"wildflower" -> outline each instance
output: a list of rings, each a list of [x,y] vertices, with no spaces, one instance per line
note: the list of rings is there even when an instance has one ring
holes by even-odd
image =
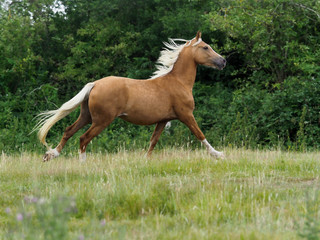
[[[30,196],[25,196],[24,199],[25,202],[30,204],[31,203],[38,203],[39,202],[39,198],[38,197]]]
[[[22,221],[23,219],[23,215],[20,213],[18,213],[16,217],[17,221]]]
[[[80,236],[79,234],[78,240],[84,240],[85,238],[83,234],[81,234]]]
[[[31,197],[27,196],[26,197],[25,195],[24,200],[26,203],[31,203]]]
[[[11,213],[11,210],[8,206],[5,210],[6,213],[9,214]]]
[[[106,220],[104,219],[103,218],[100,222],[100,223],[101,226],[105,226],[106,224]]]

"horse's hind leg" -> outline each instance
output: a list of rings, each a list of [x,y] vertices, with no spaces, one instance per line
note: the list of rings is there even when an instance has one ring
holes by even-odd
[[[154,148],[158,141],[163,130],[166,125],[167,122],[159,122],[161,123],[157,123],[156,127],[153,133],[150,141],[150,145],[147,153],[147,156],[150,157]]]
[[[43,157],[43,161],[48,161],[53,158],[58,157],[63,148],[68,140],[80,129],[87,125],[87,124],[91,123],[91,116],[88,107],[88,101],[84,101],[81,106],[81,110],[80,114],[78,118],[71,126],[67,127],[60,142],[55,149],[51,149],[47,151],[45,155]]]
[[[86,148],[89,143],[93,138],[99,134],[112,122],[114,118],[108,118],[104,120],[106,121],[100,122],[102,123],[93,122],[91,126],[80,138],[80,161],[82,161],[82,162],[86,160]]]

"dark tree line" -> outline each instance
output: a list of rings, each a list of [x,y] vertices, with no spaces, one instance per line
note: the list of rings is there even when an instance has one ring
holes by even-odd
[[[318,148],[320,144],[319,120],[320,104],[320,67],[319,63],[320,51],[320,3],[315,0],[294,1],[288,0],[243,1],[235,0],[214,1],[202,0],[107,0],[95,0],[91,1],[69,0],[55,1],[51,0],[7,1],[1,0],[0,8],[0,151],[33,150],[41,149],[34,134],[28,135],[35,123],[33,119],[40,111],[56,108],[69,99],[82,88],[85,83],[110,75],[117,75],[135,78],[148,78],[155,69],[154,65],[163,46],[161,41],[166,41],[168,37],[191,39],[199,29],[203,32],[203,39],[212,45],[215,50],[225,56],[228,62],[227,68],[222,72],[202,67],[198,69],[197,83],[194,90],[196,105],[195,115],[208,138],[215,145],[257,147],[269,147],[280,146],[285,149],[304,150],[308,148]],[[138,127],[117,120],[90,146],[94,150],[113,150],[121,147],[146,146],[154,127]],[[186,144],[186,136],[189,142],[194,140],[187,129],[179,123],[173,123],[173,127],[163,134],[160,146]],[[49,140],[58,141],[64,128],[76,119],[77,112],[56,125],[50,133]],[[78,140],[76,138],[67,145],[72,148],[78,146]]]

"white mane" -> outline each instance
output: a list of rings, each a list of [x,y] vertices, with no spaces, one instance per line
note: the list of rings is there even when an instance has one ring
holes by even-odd
[[[180,53],[185,46],[189,46],[190,45],[192,40],[178,39],[173,39],[169,38],[168,40],[170,41],[166,42],[162,42],[165,46],[161,52],[160,51],[160,56],[157,61],[156,66],[157,69],[153,74],[151,78],[153,79],[164,75],[168,73],[172,70],[174,65],[178,58]],[[202,40],[200,37],[197,42],[191,46],[195,46],[201,42]],[[186,42],[183,44],[177,44],[176,41]]]

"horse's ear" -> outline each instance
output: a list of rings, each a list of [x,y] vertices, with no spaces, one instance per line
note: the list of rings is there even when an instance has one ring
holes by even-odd
[[[201,37],[201,33],[202,32],[198,31],[196,37],[197,42]]]

